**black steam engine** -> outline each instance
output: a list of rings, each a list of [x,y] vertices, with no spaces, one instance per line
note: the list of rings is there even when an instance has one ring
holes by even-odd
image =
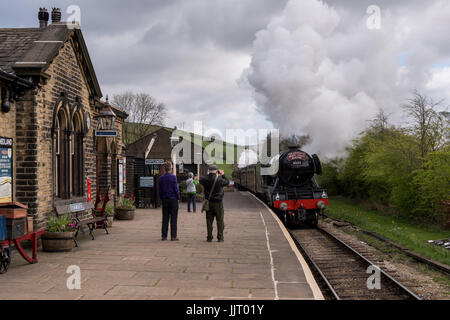
[[[316,227],[318,220],[318,213],[328,205],[328,197],[325,189],[320,188],[315,178],[315,174],[321,175],[322,169],[320,161],[317,155],[310,155],[296,147],[290,147],[288,151],[282,152],[271,160],[270,164],[264,165],[260,163],[249,165],[245,167],[235,169],[233,173],[233,179],[236,187],[240,190],[249,190],[262,199],[279,215],[287,227],[293,227],[305,223]],[[264,173],[264,169],[273,172]],[[275,169],[278,163],[278,170]]]

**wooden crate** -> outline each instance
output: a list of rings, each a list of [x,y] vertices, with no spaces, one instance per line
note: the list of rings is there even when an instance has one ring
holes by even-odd
[[[27,214],[27,206],[22,204],[18,202],[7,202],[9,203],[4,203],[0,204],[0,215],[5,215],[7,220],[8,219],[17,219],[26,218]]]

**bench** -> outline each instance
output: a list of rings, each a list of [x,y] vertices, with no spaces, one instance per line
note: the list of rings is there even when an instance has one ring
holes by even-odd
[[[76,231],[74,237],[75,246],[78,247],[78,243],[77,239],[80,229],[83,231],[82,227],[87,226],[92,240],[96,240],[93,231],[98,223],[106,232],[106,234],[109,234],[107,221],[107,217],[105,214],[106,206],[109,199],[109,187],[105,196],[101,200],[98,192],[95,206],[90,202],[84,202],[74,203],[66,205],[56,206],[55,208],[58,215],[69,213],[74,213],[75,215],[73,221],[75,224],[75,229]],[[103,204],[102,208],[97,208],[97,206],[100,201],[103,201]],[[87,215],[86,212],[90,212]]]

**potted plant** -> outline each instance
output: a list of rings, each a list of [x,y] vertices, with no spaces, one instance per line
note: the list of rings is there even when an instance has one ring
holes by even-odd
[[[185,179],[184,181],[180,182],[179,185],[179,190],[182,203],[183,202],[187,202],[187,184]]]
[[[108,203],[105,209],[105,214],[107,217],[107,225],[108,227],[112,227],[114,218],[114,205],[112,203]]]
[[[200,202],[204,201],[204,186],[199,183],[197,184],[196,185],[196,201]]]
[[[122,198],[121,198],[116,209],[116,218],[120,220],[130,220],[134,219],[135,211],[136,207],[135,206],[135,200],[134,195],[130,196],[126,195]]]
[[[74,246],[74,239],[76,225],[69,216],[70,215],[66,214],[58,217],[56,216],[50,217],[47,223],[47,228],[42,237],[42,242],[43,250],[49,252],[64,252],[71,251]]]

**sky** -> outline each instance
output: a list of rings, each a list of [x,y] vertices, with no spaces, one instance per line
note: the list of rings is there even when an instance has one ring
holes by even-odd
[[[381,108],[391,115],[392,122],[400,123],[402,119],[401,105],[410,97],[414,88],[438,100],[450,101],[450,43],[447,35],[450,28],[450,1],[444,0],[369,0],[188,0],[130,0],[126,1],[108,0],[55,1],[51,0],[1,0],[0,5],[0,27],[38,27],[37,14],[39,7],[60,7],[63,12],[63,21],[71,15],[65,11],[72,5],[78,5],[81,11],[81,27],[104,95],[112,96],[128,90],[149,93],[168,107],[168,118],[165,124],[192,130],[194,121],[201,120],[205,128],[230,129],[245,129],[275,128],[286,134],[309,134],[313,141],[306,148],[309,152],[331,157],[342,154],[348,144],[367,124]],[[380,9],[379,20],[375,11],[368,9],[371,4]]]

